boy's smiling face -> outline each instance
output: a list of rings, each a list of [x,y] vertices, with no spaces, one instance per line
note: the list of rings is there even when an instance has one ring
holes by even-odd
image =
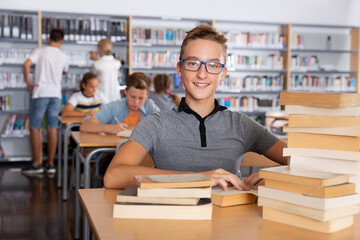
[[[207,72],[204,65],[201,66],[199,70],[195,72],[186,70],[183,65],[180,61],[177,65],[177,71],[178,75],[182,78],[182,83],[185,89],[185,93],[187,102],[202,101],[213,101],[214,99],[215,92],[218,86],[219,82],[224,80],[226,75],[227,70],[225,66],[220,74],[211,74]],[[186,47],[183,54],[183,59],[194,59],[204,61],[212,61],[217,62],[224,63],[225,61],[224,51],[222,45],[214,41],[201,39],[197,39],[189,42]]]

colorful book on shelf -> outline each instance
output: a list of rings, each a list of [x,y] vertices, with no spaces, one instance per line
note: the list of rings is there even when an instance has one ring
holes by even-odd
[[[314,171],[298,168],[286,166],[275,166],[277,167],[264,168],[259,171],[259,177],[265,179],[265,183],[267,179],[287,182],[291,183],[307,185],[320,186],[322,187],[335,185],[340,184],[347,183],[349,179],[349,176],[344,174],[328,173],[326,172]]]
[[[212,204],[210,198],[203,198],[195,205],[171,205],[157,204],[119,203],[114,203],[113,214],[113,218],[150,219],[166,219],[189,220],[211,220],[212,214]]]
[[[360,116],[341,116],[307,115],[290,115],[289,117],[289,121],[288,126],[291,127],[328,127],[326,128],[333,127],[346,127],[359,128],[360,126]]]
[[[297,205],[316,209],[323,210],[333,209],[350,206],[360,204],[360,194],[358,193],[343,196],[328,198],[322,198],[304,195],[302,194],[293,193],[263,186],[258,186],[258,194],[259,198],[264,197],[286,202]]]
[[[212,180],[209,178],[201,174],[167,174],[165,175],[139,175],[135,176],[135,181],[139,188],[143,189],[154,188],[191,188],[212,187]]]
[[[246,204],[252,204],[256,202],[257,196],[257,190],[241,191],[236,189],[232,187],[229,187],[225,192],[221,186],[217,186],[212,188],[211,196],[212,202],[215,205],[222,207],[223,207]]]
[[[280,100],[279,105],[297,105],[301,104],[302,106],[319,107],[338,108],[345,107],[360,106],[360,94],[352,93],[322,93],[300,92],[280,92]]]
[[[316,171],[323,171],[342,174],[360,174],[360,161],[352,161],[339,159],[335,159],[319,157],[312,157],[306,156],[292,155],[290,158],[290,167],[298,168],[309,169]]]
[[[325,134],[332,135],[351,136],[360,136],[360,127],[289,127],[288,125],[284,125],[283,128],[283,132],[295,132],[310,133]]]
[[[327,149],[332,150],[349,151],[353,151],[358,152],[360,148],[360,137],[350,136],[330,135],[324,134],[308,133],[292,132],[288,132],[288,148],[310,148]]]
[[[286,105],[285,108],[285,112],[289,114],[305,114],[318,115],[339,116],[359,116],[360,114],[360,106],[355,106],[338,108],[318,107],[305,106],[297,105]]]
[[[342,160],[355,161],[360,161],[360,152],[347,151],[331,150],[326,149],[308,148],[293,148],[289,147],[283,149],[283,156],[294,156],[292,155],[304,156],[322,158],[326,158]]]
[[[137,188],[135,187],[128,187],[118,194],[116,200],[117,203],[141,203],[156,204],[177,205],[197,205],[200,198],[187,198],[165,197],[144,197],[138,196]]]
[[[334,219],[324,222],[318,221],[313,219],[290,213],[282,211],[267,207],[263,207],[263,219],[269,220],[302,228],[314,231],[325,233],[330,233],[338,231],[344,229],[353,225],[354,219],[353,215],[342,217]]]
[[[285,191],[294,193],[323,198],[337,197],[356,193],[355,192],[355,183],[346,183],[329,186],[323,187],[322,186],[308,185],[293,183],[275,180],[270,179],[266,179],[265,183],[265,187],[267,187]]]
[[[352,205],[344,207],[326,210],[322,210],[316,209],[310,207],[306,207],[286,202],[269,198],[263,197],[258,197],[258,206],[266,207],[293,214],[299,215],[308,218],[323,222],[343,217],[358,214],[360,211],[360,205]]]

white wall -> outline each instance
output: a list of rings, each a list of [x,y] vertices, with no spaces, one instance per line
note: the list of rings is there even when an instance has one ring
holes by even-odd
[[[0,9],[35,10],[62,12],[89,13],[150,16],[175,17],[210,19],[222,19],[252,21],[269,22],[326,24],[331,25],[360,25],[360,19],[359,15],[360,5],[359,0],[176,0],[178,1],[170,0],[64,0],[60,1],[48,0],[0,0]]]

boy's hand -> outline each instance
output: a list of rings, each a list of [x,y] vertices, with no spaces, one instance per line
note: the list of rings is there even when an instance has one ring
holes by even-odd
[[[121,131],[128,129],[128,125],[123,123],[115,123],[117,124],[112,124],[111,126],[110,133],[112,134],[116,134]]]
[[[97,56],[97,52],[93,51],[90,51],[90,59],[95,61],[98,60]]]
[[[30,93],[32,93],[32,92],[34,88],[35,87],[39,85],[32,82],[29,83],[27,83],[27,87]]]
[[[225,191],[226,190],[228,186],[234,186],[236,189],[241,190],[249,190],[250,188],[249,186],[245,184],[242,180],[235,175],[222,169],[218,169],[210,171],[201,173],[208,177],[212,179],[213,183],[213,186],[217,185],[221,185]]]
[[[245,184],[249,186],[249,187],[254,189],[256,190],[258,189],[258,185],[263,185],[265,184],[265,180],[263,178],[259,178],[259,174],[258,173],[254,173],[252,174],[246,178],[244,180]]]

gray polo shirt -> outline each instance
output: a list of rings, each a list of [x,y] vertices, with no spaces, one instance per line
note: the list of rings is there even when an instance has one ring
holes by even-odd
[[[201,172],[221,168],[234,174],[241,176],[239,172],[241,157],[245,152],[252,151],[261,154],[267,151],[278,139],[267,130],[267,129],[244,114],[239,112],[233,112],[222,106],[221,107],[215,99],[215,109],[207,116],[202,118],[187,105],[183,98],[179,106],[170,111],[161,112],[152,114],[146,117],[136,126],[129,140],[135,141],[141,144],[149,153],[153,159],[156,168],[169,170]]]

